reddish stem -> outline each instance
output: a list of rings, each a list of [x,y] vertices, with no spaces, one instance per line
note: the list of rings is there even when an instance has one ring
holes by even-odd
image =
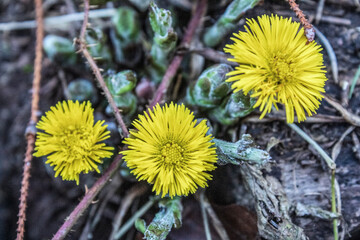
[[[34,148],[35,138],[35,124],[39,118],[37,116],[38,108],[40,87],[42,63],[42,47],[44,31],[43,30],[43,19],[42,0],[35,0],[35,7],[37,27],[36,34],[36,45],[34,67],[34,76],[33,80],[32,93],[31,114],[30,121],[26,130],[27,145],[24,162],[23,173],[23,178],[21,183],[19,211],[18,217],[17,236],[16,240],[21,240],[24,238],[26,215],[27,200],[32,159],[32,153]]]
[[[80,37],[77,41],[78,45],[79,43],[80,50],[81,51],[88,62],[102,90],[103,90],[106,97],[114,113],[116,119],[123,132],[123,135],[126,137],[130,134],[123,120],[120,112],[106,84],[103,78],[100,70],[96,63],[87,49],[85,38],[86,29],[88,24],[88,17],[90,8],[89,1],[90,0],[84,0],[84,19],[83,24],[81,30]]]
[[[308,40],[308,43],[312,42],[315,38],[315,31],[313,27],[306,18],[302,10],[300,9],[298,4],[296,4],[295,0],[288,0],[290,7],[295,13],[296,15],[299,19],[301,23],[304,28],[304,33]]]
[[[84,197],[76,207],[66,219],[64,223],[57,232],[52,239],[57,240],[64,239],[78,219],[91,203],[100,191],[105,185],[121,164],[122,162],[122,155],[117,155],[112,163],[102,177],[97,180],[96,182],[84,196]]]
[[[156,104],[161,102],[167,90],[181,63],[184,55],[176,54],[164,75],[160,85],[155,93],[154,98],[150,104],[149,109],[152,109]],[[201,19],[205,12],[207,7],[207,0],[199,0],[197,3],[196,10],[189,23],[183,39],[180,46],[187,47],[190,43],[194,34],[196,29],[200,23]]]

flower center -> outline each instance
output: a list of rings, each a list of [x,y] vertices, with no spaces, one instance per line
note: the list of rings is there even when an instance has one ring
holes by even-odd
[[[267,74],[267,78],[270,82],[275,83],[279,85],[281,84],[285,84],[292,81],[294,77],[294,66],[293,61],[284,55],[282,54],[276,54],[271,58],[269,60],[269,73]]]
[[[178,144],[174,143],[168,143],[162,147],[161,152],[161,158],[164,164],[168,166],[177,166],[181,164],[183,160],[183,155],[184,149],[179,146]]]
[[[65,130],[64,130],[60,137],[60,140],[62,144],[62,149],[69,157],[69,159],[76,159],[80,160],[81,159],[85,156],[87,156],[90,150],[89,147],[91,143],[89,137],[91,133],[89,130],[84,127],[76,128],[72,127],[74,126],[70,126]]]

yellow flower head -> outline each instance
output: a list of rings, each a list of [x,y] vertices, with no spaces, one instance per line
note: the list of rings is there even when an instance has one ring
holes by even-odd
[[[207,171],[211,171],[217,168],[213,165],[217,160],[215,149],[213,146],[211,135],[206,135],[208,128],[205,120],[197,124],[192,112],[183,105],[178,105],[172,103],[161,108],[158,103],[151,111],[150,109],[133,122],[133,125],[137,130],[130,131],[130,136],[123,142],[128,145],[128,150],[122,151],[123,155],[128,167],[132,169],[132,173],[140,180],[145,180],[154,185],[153,190],[158,195],[162,193],[163,198],[167,193],[171,197],[183,195],[187,196],[189,192],[194,193],[198,187],[207,187],[206,181],[212,177]]]
[[[236,91],[243,90],[246,95],[251,91],[251,97],[258,97],[257,101],[254,107],[260,106],[261,118],[271,111],[273,104],[277,110],[277,103],[284,103],[288,123],[294,122],[294,112],[296,112],[299,122],[306,119],[305,110],[310,117],[318,108],[322,97],[321,92],[324,92],[324,86],[326,79],[322,54],[319,52],[323,49],[314,41],[308,44],[304,32],[299,23],[292,22],[291,18],[283,18],[276,15],[272,16],[264,15],[258,18],[258,22],[254,19],[247,19],[248,27],[245,26],[246,32],[240,32],[233,37],[234,44],[230,45],[226,45],[224,51],[233,55],[234,58],[228,60],[240,63],[233,72],[228,73],[231,77],[225,81],[233,82],[232,87]]]
[[[70,100],[60,102],[43,116],[36,126],[45,132],[38,132],[35,144],[35,151],[34,156],[38,157],[47,156],[47,161],[51,166],[55,166],[55,178],[60,174],[63,180],[75,180],[79,185],[79,174],[95,170],[99,172],[97,163],[102,163],[101,159],[111,157],[113,148],[108,146],[104,143],[98,143],[110,137],[105,125],[103,126],[104,121],[99,121],[94,125],[93,109],[90,102],[80,104],[78,101],[74,102]]]

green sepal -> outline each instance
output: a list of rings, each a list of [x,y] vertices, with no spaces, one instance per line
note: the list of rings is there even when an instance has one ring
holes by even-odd
[[[189,104],[206,108],[213,108],[219,105],[223,99],[231,90],[230,83],[225,82],[226,78],[226,74],[232,70],[231,66],[224,64],[218,64],[210,67],[203,71],[199,77],[196,82],[192,83],[188,89],[186,98]]]

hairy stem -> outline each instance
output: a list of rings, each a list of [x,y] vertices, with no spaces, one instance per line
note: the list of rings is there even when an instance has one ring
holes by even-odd
[[[111,177],[116,171],[119,167],[123,161],[122,159],[122,155],[117,155],[114,160],[105,173],[102,177],[98,179],[94,185],[89,189],[83,198],[80,202],[66,219],[64,223],[57,232],[52,239],[55,240],[59,240],[64,239],[79,218],[84,212],[88,207],[100,191],[106,184]]]
[[[32,160],[32,154],[34,147],[36,130],[35,129],[35,125],[38,119],[37,114],[38,110],[39,96],[41,76],[42,63],[42,46],[44,33],[43,28],[43,19],[42,0],[35,0],[35,7],[37,27],[36,34],[36,47],[35,51],[34,72],[32,91],[31,114],[30,121],[26,130],[27,145],[24,162],[23,173],[23,178],[21,183],[21,187],[20,194],[21,192],[20,200],[17,227],[17,240],[22,240],[24,237],[26,214],[27,200],[29,184],[31,164]]]
[[[109,90],[105,83],[105,82],[101,74],[101,72],[99,68],[92,57],[87,49],[87,45],[85,40],[85,36],[86,30],[88,23],[88,18],[90,6],[89,5],[89,0],[84,0],[84,21],[81,30],[80,38],[75,41],[79,44],[79,46],[80,50],[88,62],[102,90],[103,90],[106,97],[114,113],[116,119],[118,123],[122,130],[123,135],[126,137],[130,134],[123,120],[119,110],[115,103]]]

